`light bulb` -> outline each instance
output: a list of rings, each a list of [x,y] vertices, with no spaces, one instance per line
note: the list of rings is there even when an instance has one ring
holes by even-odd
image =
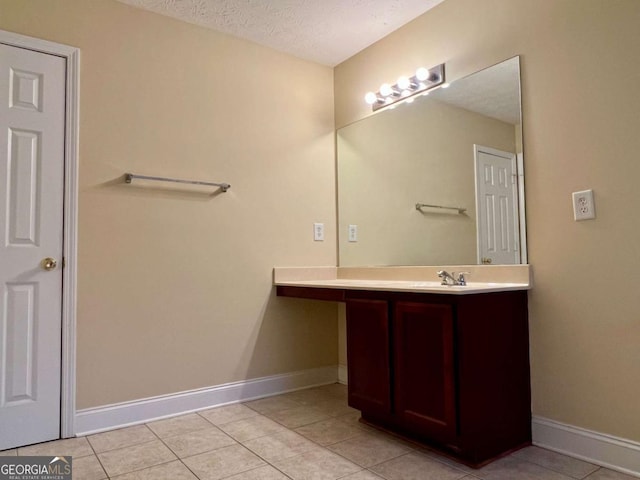
[[[430,78],[430,73],[428,69],[423,67],[421,67],[417,69],[415,74],[416,78],[420,81],[424,81]]]
[[[368,92],[365,96],[365,102],[370,105],[371,105],[375,104],[378,100],[378,99],[377,95],[373,92]]]
[[[411,83],[409,79],[405,76],[402,76],[398,78],[397,83],[398,88],[402,90],[406,90],[410,87]]]
[[[393,90],[391,86],[389,84],[385,83],[386,84],[382,84],[379,90],[380,94],[386,97],[387,97],[393,94]]]

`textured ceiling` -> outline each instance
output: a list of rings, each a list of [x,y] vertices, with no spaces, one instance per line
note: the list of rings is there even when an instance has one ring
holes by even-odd
[[[508,60],[455,81],[448,89],[440,89],[434,92],[433,97],[444,102],[494,118],[509,123],[516,125],[520,124],[520,86],[519,59],[515,57]]]
[[[304,59],[330,66],[335,66],[445,0],[117,0],[124,3],[249,40]]]

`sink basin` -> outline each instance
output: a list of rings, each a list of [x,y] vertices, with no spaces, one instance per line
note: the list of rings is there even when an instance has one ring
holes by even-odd
[[[432,288],[445,287],[447,286],[443,285],[439,282],[422,281],[420,282],[399,282],[397,283],[408,284],[409,287],[416,288]]]
[[[360,286],[380,287],[403,288],[440,288],[438,287],[446,288],[446,286],[441,285],[441,283],[437,281],[418,281],[396,280],[372,280],[350,279],[338,279],[330,281],[330,282],[338,284]]]
[[[344,279],[336,279],[323,282],[324,283],[339,286],[369,287],[375,289],[387,288],[394,289],[424,289],[449,290],[464,289],[469,287],[463,286],[442,285],[440,281],[419,281],[397,280]]]
[[[407,283],[403,282],[384,280],[373,280],[351,279],[336,279],[334,280],[329,280],[328,282],[339,284],[350,285],[355,285],[378,286],[389,286],[394,285],[400,283]]]

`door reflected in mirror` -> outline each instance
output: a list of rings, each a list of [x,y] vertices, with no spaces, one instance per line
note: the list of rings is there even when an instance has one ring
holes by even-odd
[[[412,101],[380,112],[337,130],[338,176],[339,264],[343,266],[382,265],[441,265],[526,263],[523,160],[522,145],[519,56],[508,60],[451,83],[450,88],[437,90]]]

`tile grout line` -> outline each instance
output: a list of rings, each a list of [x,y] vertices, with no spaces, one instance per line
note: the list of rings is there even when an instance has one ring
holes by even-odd
[[[110,477],[100,459],[97,452],[96,451],[88,436],[87,435],[86,440],[94,454],[98,462],[104,473],[106,479],[110,479]]]
[[[363,466],[348,458],[339,452],[326,448],[326,450],[339,456],[359,467],[364,470],[368,470],[369,468],[395,459],[406,455],[411,452],[404,452],[397,456],[393,457],[372,465],[368,466]],[[332,445],[336,445],[343,442],[338,442]],[[346,441],[348,440],[343,440]]]
[[[110,477],[108,473],[106,478],[112,479],[116,478],[120,476],[128,475],[134,473],[146,470],[152,468],[167,464],[176,461],[174,460],[167,460],[169,461],[164,461],[160,463],[129,471],[120,473],[116,475]]]
[[[194,475],[194,477],[200,480],[200,477],[197,476],[195,472],[192,471],[189,467],[189,466],[184,463],[183,459],[178,456],[175,451],[172,450],[170,446],[165,443],[161,437],[146,424],[145,425],[157,438],[164,445],[173,453],[181,464],[190,472]]]
[[[179,459],[175,454],[162,440],[152,428],[151,430],[147,423],[143,424],[156,438],[155,440],[151,440],[142,442],[127,446],[109,450],[100,453],[106,453],[121,449],[125,449],[154,442],[159,440],[162,444],[164,446],[179,460]],[[99,458],[96,452],[96,456],[100,462],[102,467],[106,474],[108,479],[110,480],[119,476],[126,475],[162,465],[164,465],[175,461],[174,459],[138,469],[125,472],[112,476],[108,473]],[[94,451],[95,451],[92,444],[91,446]]]
[[[581,460],[579,461],[583,462],[598,468],[584,476],[580,477],[576,477],[568,473],[559,471],[547,466],[543,465],[540,463],[524,458],[520,458],[520,460],[530,463],[549,471],[563,475],[571,479],[576,480],[586,480],[590,476],[597,472],[602,467]]]
[[[288,478],[292,480],[294,480],[293,478],[282,471],[269,461],[268,460],[244,445],[240,443],[240,445],[253,454],[262,460],[266,463],[266,465],[270,466],[287,477]],[[244,472],[237,472],[239,473],[243,473],[261,468],[265,465],[253,468]],[[290,458],[294,458],[299,455],[296,455]],[[258,437],[261,438],[265,438],[263,437]],[[229,477],[225,477],[223,478],[227,478]]]
[[[168,445],[164,441],[158,434],[149,427],[148,427],[156,436],[177,458],[195,477],[201,480],[199,476],[184,462],[184,459],[203,454],[208,453],[227,447],[236,445],[240,446],[265,462],[265,464],[279,471],[288,478],[291,478],[268,461],[247,447],[241,442],[223,430],[218,426],[202,415],[200,413],[207,410],[201,410],[199,411],[193,412],[205,420],[212,426],[235,442],[234,444],[216,448],[182,458],[178,456],[174,450]],[[220,478],[228,478],[234,475],[251,471],[264,467],[265,465],[255,467]],[[252,418],[258,416],[264,416],[252,408],[251,410],[256,411],[257,415],[247,418]],[[204,430],[207,428],[202,428],[185,433],[190,433]],[[173,438],[182,434],[178,434],[166,438]],[[268,434],[257,438],[262,438],[273,434]],[[231,421],[221,425],[235,422]],[[239,422],[246,419],[240,419]]]
[[[261,416],[281,425],[283,427],[288,431],[300,436],[313,443],[317,447],[327,452],[336,454],[344,458],[351,463],[361,468],[358,472],[353,472],[344,476],[338,478],[344,478],[344,477],[367,469],[362,467],[356,463],[332,451],[324,446],[313,440],[306,437],[295,431],[295,429],[287,426],[279,422],[256,410],[250,406],[241,404],[254,411],[259,415],[255,416]],[[273,468],[277,471],[281,473],[286,477],[293,480],[293,478],[280,469],[275,465],[265,458],[239,441],[234,438],[239,444],[247,450],[265,462],[269,466]],[[309,425],[336,418],[341,415],[336,416],[331,416],[327,419],[320,420],[296,427],[297,428],[304,426]],[[277,435],[279,433],[271,433],[258,437],[256,437],[246,441],[250,441],[262,438],[269,436]],[[308,452],[302,452],[298,454],[288,458],[281,460],[289,460],[298,457]],[[301,403],[299,407],[291,407],[294,408],[305,407],[309,407],[309,405],[302,405]],[[245,471],[245,472],[254,470],[262,467],[258,467]],[[289,409],[283,409],[282,411],[291,410]],[[228,435],[232,438],[230,435],[223,431],[224,433]],[[232,421],[227,423],[233,423]],[[229,478],[228,476],[223,478]]]
[[[598,468],[592,472],[590,473],[585,477],[581,480],[587,480],[593,475],[604,468],[605,467],[598,466]]]
[[[166,444],[162,438],[150,427],[146,424],[144,424],[156,437],[158,440],[174,454],[179,462],[196,478],[199,480],[201,480],[199,476],[183,461],[183,459],[178,456],[174,450],[172,450],[170,446]],[[199,414],[199,411],[196,412],[196,414],[212,425],[217,428],[215,425],[206,418]],[[189,458],[188,456],[184,458]],[[173,437],[167,437],[172,438]]]

